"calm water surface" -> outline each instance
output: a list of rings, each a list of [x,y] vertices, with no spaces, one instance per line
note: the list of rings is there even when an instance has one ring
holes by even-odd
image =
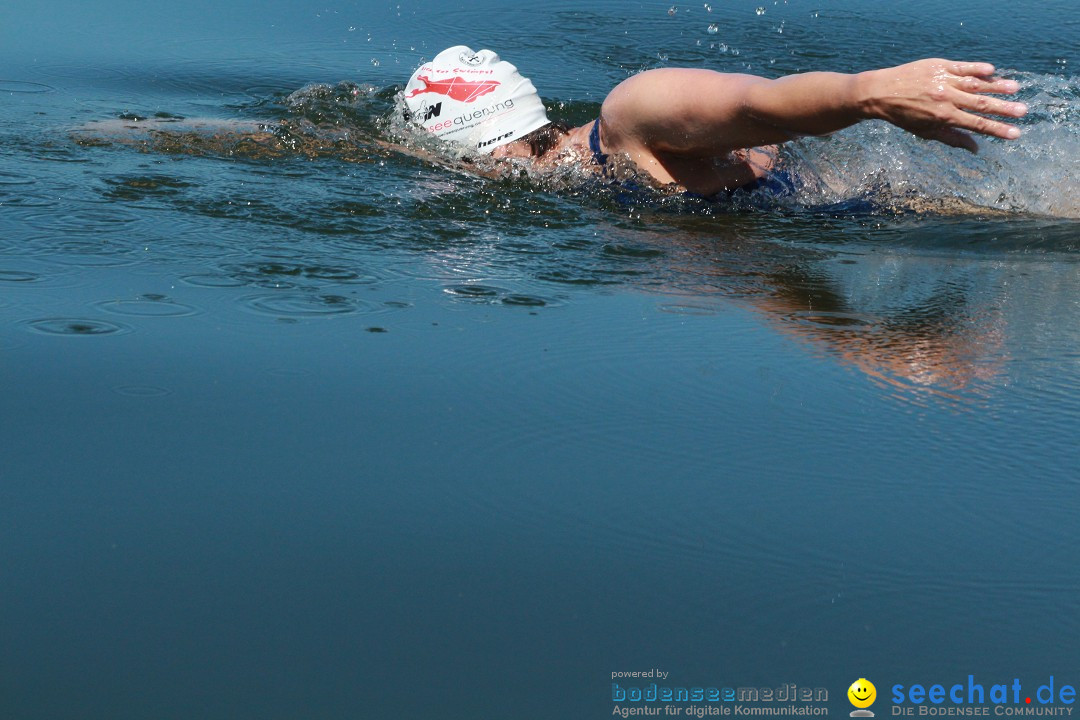
[[[612,672],[662,668],[673,685],[827,687],[830,716],[847,716],[846,687],[861,676],[878,684],[878,716],[888,714],[892,684],[963,682],[1080,683],[1078,531],[1080,450],[1080,79],[1080,19],[1071,0],[881,4],[864,2],[546,3],[540,6],[268,2],[255,6],[197,1],[180,5],[31,3],[0,7],[0,418],[0,716],[7,718],[610,718]],[[556,116],[587,123],[612,85],[641,68],[676,65],[775,75],[810,69],[853,71],[932,55],[992,61],[1019,80],[1033,109],[1019,143],[986,142],[977,158],[872,124],[787,149],[803,180],[797,197],[779,203],[748,196],[721,207],[621,197],[600,186],[483,180],[378,148],[376,140],[395,140],[393,98],[418,62],[457,42],[496,48],[532,78]],[[288,123],[307,144],[269,155],[236,140],[156,146],[77,142],[71,130],[92,122],[151,116]]]

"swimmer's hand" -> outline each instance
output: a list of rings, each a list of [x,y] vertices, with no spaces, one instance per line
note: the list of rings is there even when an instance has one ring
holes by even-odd
[[[941,59],[926,59],[899,66],[861,73],[857,78],[859,102],[865,117],[885,120],[918,136],[975,152],[979,147],[970,132],[1005,139],[1017,139],[1021,133],[1017,126],[983,116],[988,115],[1010,118],[1024,117],[1028,109],[1025,104],[992,97],[987,94],[1014,94],[1020,87],[1015,81],[994,77],[994,65],[986,63],[958,62]]]

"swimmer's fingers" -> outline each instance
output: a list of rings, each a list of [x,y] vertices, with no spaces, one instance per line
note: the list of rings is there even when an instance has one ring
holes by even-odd
[[[1019,83],[1014,80],[995,77],[965,76],[957,76],[952,79],[951,84],[964,92],[986,94],[1013,94],[1019,91],[1020,87]]]
[[[988,78],[993,75],[996,69],[992,64],[984,62],[968,62],[944,61],[944,69],[953,74],[960,76],[967,76]]]
[[[1019,91],[1021,85],[1014,80],[993,76],[994,66],[988,63],[954,63],[947,64],[946,69],[951,76],[948,84],[967,95],[963,102],[956,103],[959,107],[976,112],[1015,117],[1022,117],[1027,111],[1027,107],[1022,103],[1012,103],[991,99],[981,99],[970,96],[992,94],[1012,95]]]
[[[987,118],[982,115],[993,115],[1009,118],[1021,118],[1029,111],[1026,104],[987,96],[991,94],[1013,94],[1019,90],[1019,84],[1014,81],[992,76],[994,67],[987,63],[952,63],[948,69],[956,76],[952,83],[953,89],[948,98],[959,111],[952,118],[950,124],[956,128],[1005,139],[1013,139],[1020,136],[1019,129],[1007,123]],[[968,144],[974,142],[968,135],[962,146],[971,149]]]
[[[957,111],[948,123],[951,127],[984,135],[1006,139],[1017,139],[1021,134],[1019,128],[1009,124],[967,112]]]
[[[1015,93],[1019,88],[1015,82],[994,77],[995,67],[988,63],[967,63],[932,58],[864,74],[869,117],[883,119],[920,136],[973,151],[978,150],[970,132],[1008,140],[1020,137],[1019,129],[997,118],[1019,118],[1028,111],[1023,103],[1011,102],[993,95]]]
[[[955,90],[949,99],[957,110],[949,120],[949,125],[982,134],[1007,139],[1014,139],[1020,136],[1019,129],[1007,123],[985,117],[985,115],[994,115],[1007,118],[1021,118],[1028,112],[1027,104],[1009,101],[984,95],[974,94]]]
[[[955,106],[964,110],[984,114],[995,115],[1003,117],[1018,118],[1025,116],[1028,111],[1028,107],[1025,103],[1009,101],[984,95],[961,92],[957,92],[950,98]]]

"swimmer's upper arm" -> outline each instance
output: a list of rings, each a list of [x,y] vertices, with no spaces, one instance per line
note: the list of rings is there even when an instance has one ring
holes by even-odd
[[[743,74],[722,73],[701,69],[664,68],[645,72],[630,78],[615,88],[605,100],[602,111],[606,142],[613,150],[716,154],[738,149],[781,143],[805,134],[826,134],[861,120],[858,108],[851,101],[851,76],[834,73],[810,73],[774,80]]]
[[[757,79],[750,76],[726,74],[697,69],[664,68],[643,72],[624,81],[612,90],[604,102],[601,113],[605,143],[613,149],[630,151],[641,149],[665,152],[720,151],[733,149],[738,146],[728,129],[737,121],[739,99],[746,85]]]

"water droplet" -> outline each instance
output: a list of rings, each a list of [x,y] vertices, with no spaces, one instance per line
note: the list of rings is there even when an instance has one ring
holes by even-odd
[[[708,26],[707,31],[710,34],[717,34],[719,30],[718,24],[713,23]]]

